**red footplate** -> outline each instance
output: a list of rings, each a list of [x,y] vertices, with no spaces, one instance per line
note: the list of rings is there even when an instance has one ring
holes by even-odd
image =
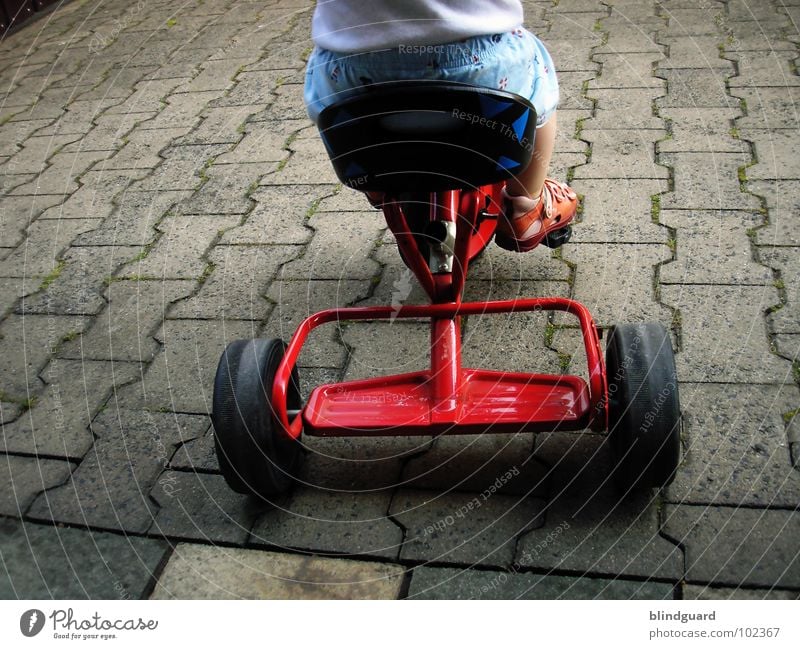
[[[428,371],[321,386],[314,390],[303,412],[304,433],[319,436],[469,434],[554,430],[577,430],[587,427],[589,422],[590,398],[588,386],[581,377],[513,373],[472,369],[464,369],[463,382],[453,398],[437,399],[432,394],[432,383]]]

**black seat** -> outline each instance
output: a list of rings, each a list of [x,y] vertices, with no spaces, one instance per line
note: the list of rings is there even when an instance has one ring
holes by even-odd
[[[370,85],[356,91],[322,111],[319,118],[320,133],[336,172],[342,182],[354,189],[393,192],[423,192],[469,188],[505,180],[526,168],[532,156],[536,123],[536,110],[529,101],[512,93],[450,82],[413,80]]]

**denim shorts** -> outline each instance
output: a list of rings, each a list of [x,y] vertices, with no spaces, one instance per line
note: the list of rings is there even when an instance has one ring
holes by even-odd
[[[537,128],[545,124],[557,107],[559,99],[559,87],[552,58],[541,41],[527,30],[520,28],[508,33],[480,36],[442,45],[411,45],[364,53],[338,53],[315,47],[307,63],[304,97],[309,116],[316,123],[320,112],[327,106],[336,101],[339,93],[374,83],[398,80],[431,79],[445,80],[508,91],[529,99],[536,109],[538,117]]]

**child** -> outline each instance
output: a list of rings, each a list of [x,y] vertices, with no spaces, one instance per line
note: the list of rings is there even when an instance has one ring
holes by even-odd
[[[557,78],[551,57],[540,40],[522,27],[523,9],[518,0],[319,0],[313,16],[312,35],[315,47],[308,61],[305,86],[305,100],[310,117],[316,122],[322,109],[336,101],[337,93],[375,82],[416,79],[439,79],[505,90],[528,98],[537,110],[538,120],[532,161],[526,169],[507,183],[504,192],[504,217],[498,221],[498,245],[510,250],[527,251],[538,245],[547,233],[567,225],[576,214],[577,196],[567,185],[546,177],[556,135],[556,109],[559,97]]]

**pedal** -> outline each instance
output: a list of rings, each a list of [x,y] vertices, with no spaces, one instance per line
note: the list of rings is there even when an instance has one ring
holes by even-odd
[[[568,226],[552,231],[545,236],[542,242],[546,246],[552,249],[559,248],[570,240],[572,235],[572,228],[569,224]]]

